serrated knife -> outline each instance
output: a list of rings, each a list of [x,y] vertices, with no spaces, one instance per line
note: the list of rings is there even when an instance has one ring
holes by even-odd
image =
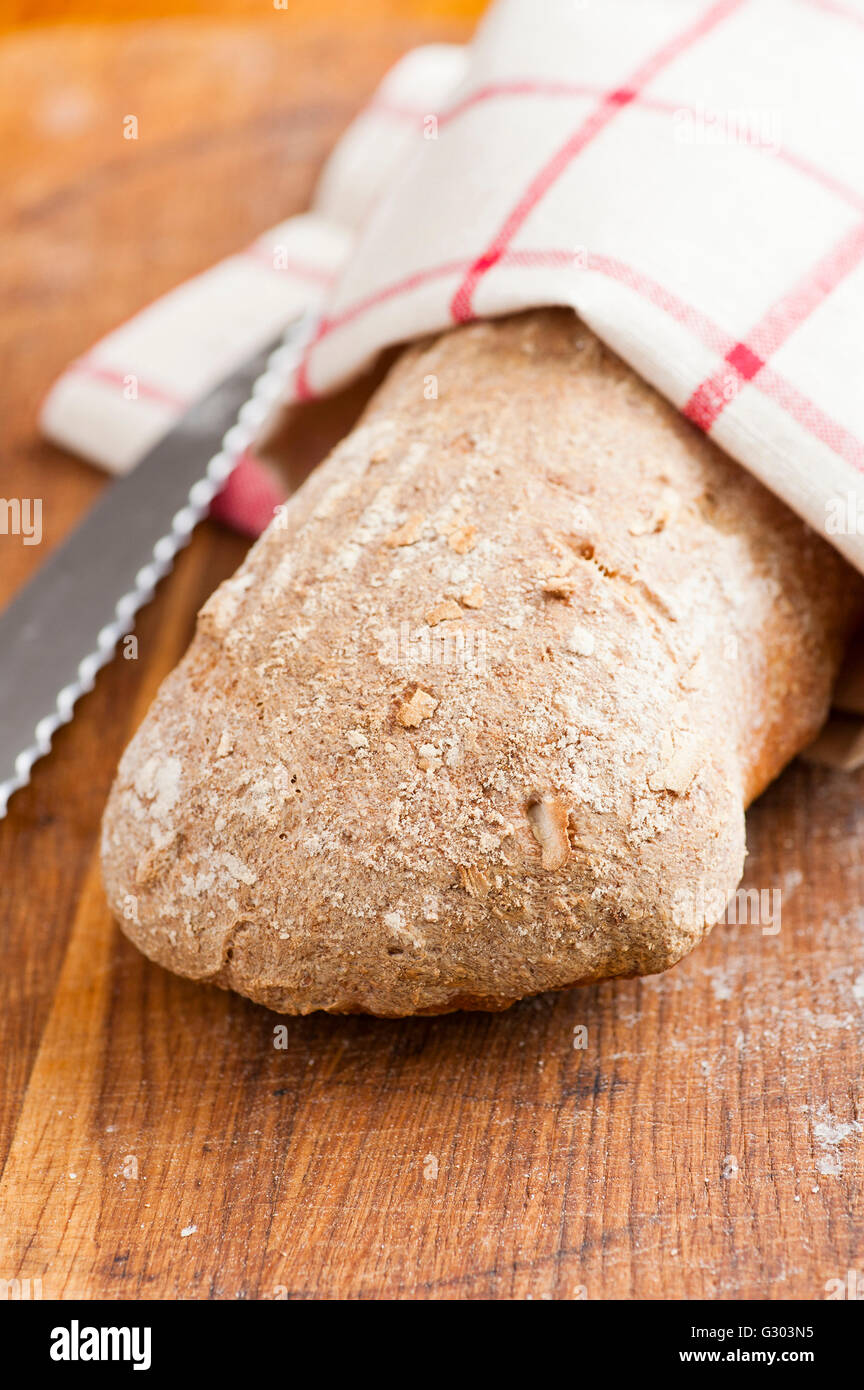
[[[28,783],[33,762],[48,752],[56,728],[70,720],[77,699],[92,688],[98,670],[110,660],[119,641],[132,630],[136,613],[152,597],[156,584],[167,572],[279,398],[283,396],[314,328],[312,316],[305,314],[292,321],[282,337],[263,348],[185,413],[176,426],[125,476],[109,486],[83,520],[0,615],[0,819],[5,815],[12,792]]]

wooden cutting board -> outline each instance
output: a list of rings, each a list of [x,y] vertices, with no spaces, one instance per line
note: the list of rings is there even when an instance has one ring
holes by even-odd
[[[824,1298],[828,1281],[864,1268],[861,1076],[864,1038],[864,780],[794,766],[750,813],[747,887],[782,894],[780,931],[726,924],[669,975],[535,998],[504,1013],[397,1022],[338,1018],[281,1019],[236,997],[176,979],[139,956],[112,925],[99,887],[98,821],[118,756],[164,676],[189,642],[196,608],[241,559],[245,543],[212,524],[203,527],[140,621],[138,659],[111,664],[0,827],[4,962],[0,1038],[6,1078],[0,1099],[0,1278],[40,1279],[45,1297],[179,1298]],[[0,139],[7,194],[3,207],[0,495],[43,498],[45,539],[40,548],[0,534],[0,600],[30,574],[104,485],[97,472],[39,441],[34,412],[62,365],[135,309],[306,203],[321,160],[383,71],[406,47],[433,36],[462,37],[464,29],[389,20],[368,21],[362,36],[334,23],[237,28],[199,21],[23,33],[6,38],[0,58]],[[329,405],[287,447],[298,472],[346,421]],[[137,113],[141,140],[123,142],[122,119]]]

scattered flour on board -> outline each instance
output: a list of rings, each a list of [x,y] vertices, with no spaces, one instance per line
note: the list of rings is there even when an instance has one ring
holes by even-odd
[[[787,903],[791,898],[793,894],[801,885],[803,881],[803,873],[800,869],[796,868],[783,874],[780,883],[780,887],[784,903]]]
[[[722,967],[713,967],[705,969],[705,974],[709,977],[714,998],[719,1002],[731,1000],[733,996],[733,983],[727,970]]]
[[[856,1120],[843,1121],[831,1113],[827,1105],[822,1105],[819,1109],[812,1127],[814,1140],[817,1151],[817,1169],[823,1176],[840,1176],[842,1172],[842,1161],[841,1146],[848,1140],[862,1133],[862,1124]]]

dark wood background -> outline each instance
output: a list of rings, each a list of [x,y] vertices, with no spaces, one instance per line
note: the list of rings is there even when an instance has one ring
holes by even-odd
[[[96,850],[100,814],[120,751],[191,634],[196,608],[241,559],[245,543],[213,524],[203,526],[139,624],[139,659],[110,665],[0,827],[3,957],[0,1017],[0,1277],[42,1278],[45,1297],[719,1298],[825,1297],[825,1282],[864,1268],[861,1082],[864,1035],[864,918],[861,847],[864,781],[794,765],[750,814],[748,884],[783,891],[781,932],[721,925],[695,954],[666,976],[538,998],[504,1013],[395,1022],[321,1017],[284,1021],[241,999],[176,979],[139,956],[110,922],[100,888]],[[5,174],[0,265],[0,495],[44,498],[44,545],[0,536],[0,600],[12,593],[95,497],[104,479],[38,439],[35,411],[63,365],[136,308],[306,203],[325,153],[387,66],[413,42],[468,32],[464,22],[399,18],[397,6],[371,6],[361,28],[302,6],[305,18],[237,27],[208,19],[8,32],[0,53],[0,153]],[[123,115],[139,114],[140,142],[122,141]],[[291,468],[308,463],[309,441],[292,446]],[[287,1048],[274,1049],[274,1025],[287,1024]],[[573,1048],[577,1026],[587,1027],[587,1048]]]

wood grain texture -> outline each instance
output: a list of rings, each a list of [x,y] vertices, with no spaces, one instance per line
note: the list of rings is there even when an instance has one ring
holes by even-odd
[[[100,813],[119,752],[190,636],[196,607],[242,557],[242,541],[206,525],[140,620],[138,661],[114,661],[0,826],[4,962],[0,1032],[5,1081],[0,1099],[0,1277],[41,1277],[46,1296],[141,1298],[702,1298],[823,1297],[825,1281],[864,1268],[861,1075],[864,1046],[864,780],[793,766],[750,814],[748,886],[783,892],[781,931],[724,925],[671,974],[531,1000],[506,1013],[404,1021],[277,1018],[241,999],[174,978],[140,957],[110,922],[99,886],[96,843]],[[0,599],[13,592],[99,491],[98,474],[37,440],[35,408],[57,370],[121,317],[306,202],[316,170],[338,133],[388,64],[411,42],[457,29],[378,18],[358,37],[322,22],[314,32],[230,29],[207,21],[8,36],[0,56],[0,125],[8,194],[3,210],[0,494],[44,498],[46,541],[40,549],[0,536]],[[311,427],[282,441],[295,476],[325,444],[320,409]],[[121,141],[120,120],[130,111],[141,117],[142,141],[134,153]]]

